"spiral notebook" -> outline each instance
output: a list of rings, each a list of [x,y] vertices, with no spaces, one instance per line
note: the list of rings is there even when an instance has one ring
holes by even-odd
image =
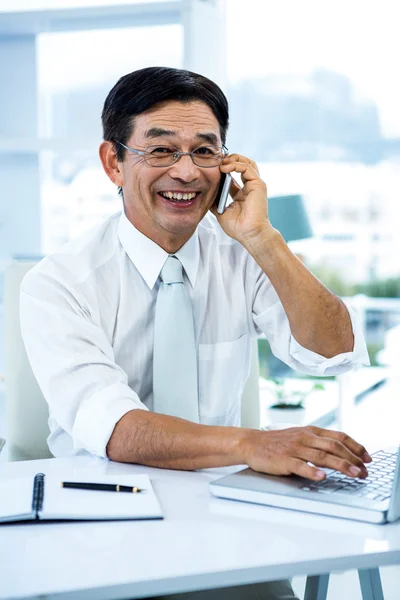
[[[97,475],[85,469],[79,469],[79,476],[76,471],[72,478],[70,474],[47,474],[39,473],[34,476],[27,476],[19,478],[0,479],[0,524],[21,521],[105,520],[163,519],[162,511],[148,475],[144,474],[118,475]],[[136,487],[144,490],[139,493],[133,493],[75,489],[63,488],[60,483],[64,481],[108,483]]]

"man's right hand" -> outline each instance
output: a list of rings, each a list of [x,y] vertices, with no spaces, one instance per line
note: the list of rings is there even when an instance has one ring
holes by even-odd
[[[368,463],[372,460],[364,447],[344,433],[324,429],[313,426],[307,426],[274,431],[263,431],[247,430],[248,434],[243,440],[244,463],[256,471],[276,475],[288,475],[295,474],[316,481],[323,479],[327,475],[319,467],[337,470],[351,477],[366,478],[368,473],[364,463]]]

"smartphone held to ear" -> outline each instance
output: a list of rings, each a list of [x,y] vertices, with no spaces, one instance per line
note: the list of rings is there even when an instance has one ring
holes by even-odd
[[[225,211],[227,204],[229,196],[229,192],[232,180],[232,176],[228,173],[226,174],[222,174],[221,179],[219,190],[216,198],[215,202],[217,206],[217,211],[220,215]]]

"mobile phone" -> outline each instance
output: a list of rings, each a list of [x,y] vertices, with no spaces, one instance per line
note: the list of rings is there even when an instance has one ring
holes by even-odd
[[[215,202],[217,206],[217,211],[220,215],[225,211],[227,204],[229,196],[229,192],[232,180],[232,176],[228,173],[226,174],[222,174],[221,179],[219,190],[216,198]]]

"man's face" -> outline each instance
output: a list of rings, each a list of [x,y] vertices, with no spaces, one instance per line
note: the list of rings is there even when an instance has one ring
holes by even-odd
[[[121,171],[124,202],[126,215],[136,228],[169,252],[177,251],[191,236],[199,223],[213,203],[221,176],[219,166],[204,168],[195,165],[190,156],[183,156],[175,163],[168,167],[153,167],[147,164],[143,158],[126,151],[124,161],[118,165]],[[201,146],[217,145],[221,146],[219,123],[209,107],[200,101],[187,104],[175,101],[170,101],[144,112],[135,118],[134,130],[126,145],[137,150],[143,150],[153,145],[172,146],[183,152],[189,152]],[[166,198],[167,192],[186,194],[196,194],[194,198],[182,203]]]

